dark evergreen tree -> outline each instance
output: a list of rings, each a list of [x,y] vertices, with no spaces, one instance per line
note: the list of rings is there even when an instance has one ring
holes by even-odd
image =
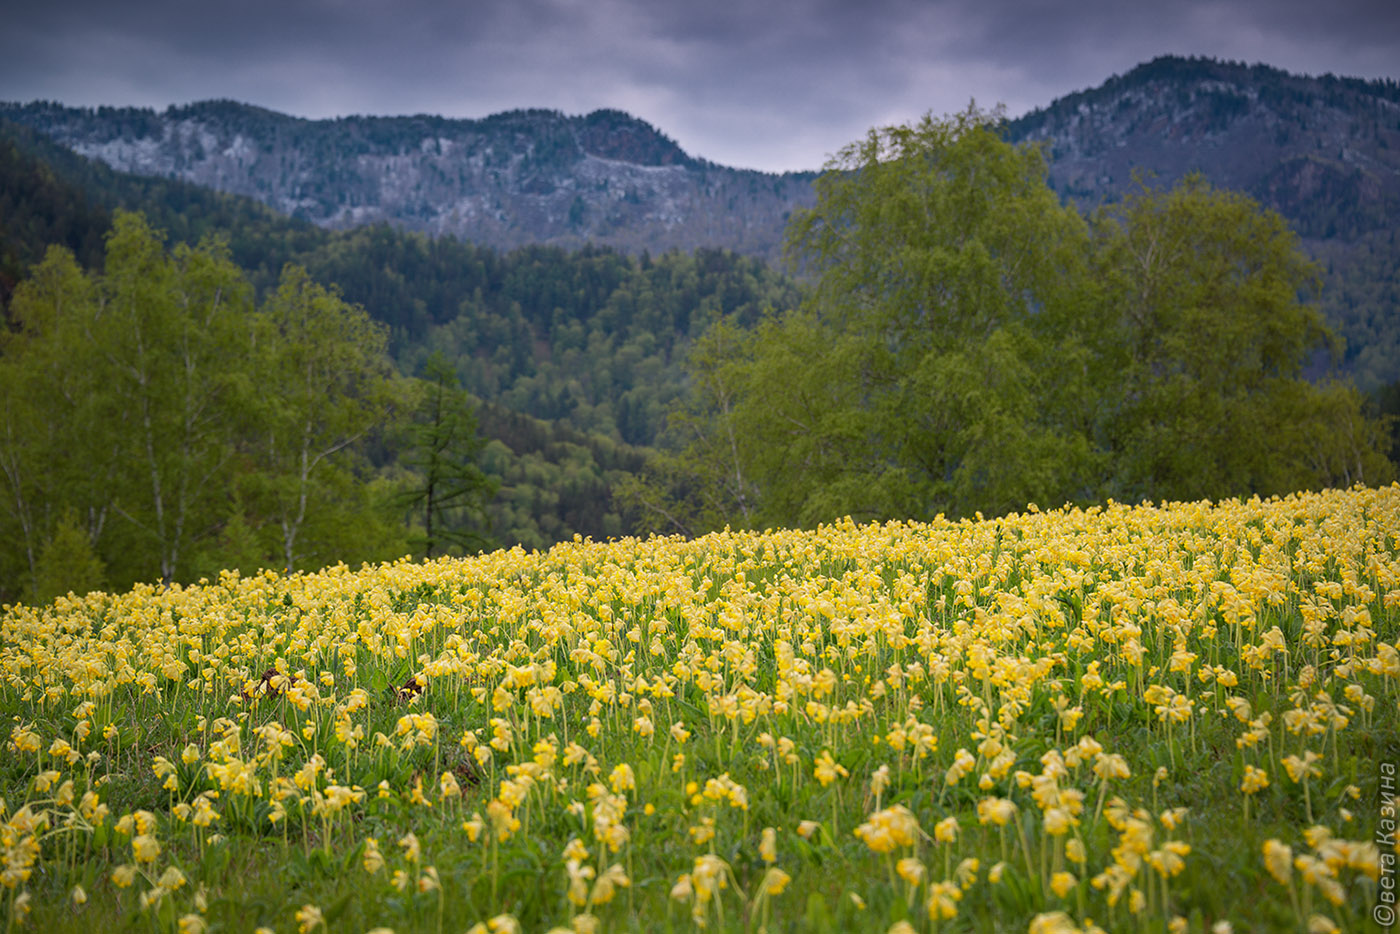
[[[479,462],[485,442],[479,435],[476,415],[451,363],[439,352],[428,357],[420,382],[414,420],[409,427],[410,443],[401,463],[419,472],[417,480],[404,495],[403,503],[415,512],[421,509],[424,534],[414,542],[421,542],[424,557],[431,558],[455,546],[471,554],[489,546],[486,506],[495,494],[498,483],[483,472]]]

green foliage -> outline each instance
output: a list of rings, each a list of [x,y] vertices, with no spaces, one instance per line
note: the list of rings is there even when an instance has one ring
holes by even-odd
[[[64,512],[53,532],[40,551],[37,561],[35,587],[31,598],[33,602],[43,604],[70,593],[82,595],[101,588],[105,579],[105,565],[95,552],[85,530],[79,526],[75,512],[70,508]]]
[[[257,471],[248,487],[250,502],[279,526],[280,556],[287,572],[302,566],[298,540],[310,510],[331,495],[339,478],[328,476],[343,470],[332,458],[366,438],[370,431],[383,424],[402,395],[386,353],[387,338],[384,327],[372,321],[364,310],[343,301],[337,293],[313,282],[302,267],[288,266],[275,293],[269,297],[258,320],[259,328],[255,378],[262,389],[247,447]]]
[[[491,543],[481,526],[486,520],[486,506],[496,492],[496,482],[484,474],[478,462],[484,442],[479,436],[476,416],[452,366],[442,354],[434,354],[427,362],[419,384],[413,419],[408,426],[408,447],[400,462],[417,471],[420,480],[403,493],[402,504],[415,511],[421,508],[424,534],[413,543],[421,546],[424,557],[428,559],[452,546],[469,553],[481,551]]]
[[[610,249],[529,247],[505,253],[452,239],[399,232],[381,225],[336,234],[277,216],[259,204],[179,182],[126,175],[79,157],[22,128],[8,125],[0,135],[14,141],[26,172],[53,171],[56,191],[94,209],[82,236],[101,242],[112,207],[140,208],[176,242],[192,242],[212,230],[227,238],[229,254],[264,298],[277,290],[280,271],[289,263],[303,267],[316,284],[336,283],[345,302],[362,306],[389,329],[389,346],[403,372],[419,372],[435,350],[453,360],[466,389],[495,414],[482,418],[483,437],[499,441],[490,462],[505,493],[488,507],[496,539],[542,548],[577,534],[601,538],[627,531],[610,499],[612,488],[642,459],[636,448],[654,443],[664,426],[667,410],[687,393],[686,373],[679,364],[694,336],[723,314],[752,325],[765,307],[786,308],[797,304],[797,287],[758,261],[719,249],[632,258]],[[386,472],[411,485],[415,468],[396,463],[401,453],[391,432],[364,438],[360,474]],[[270,529],[258,526],[257,565],[286,566],[285,548]],[[255,476],[234,492],[250,511],[270,495]],[[23,227],[21,240],[32,253],[43,246]],[[22,207],[27,181],[13,186]],[[218,570],[194,559],[205,577]],[[83,241],[76,237],[62,239],[73,250]],[[202,538],[195,546],[201,556],[208,550]]]
[[[48,163],[31,157],[26,144],[33,145],[36,133],[14,126],[0,136],[0,301],[0,307],[7,307],[14,289],[30,267],[40,261],[48,244],[63,244],[75,252],[86,266],[99,262],[102,252],[102,236],[109,223],[106,213],[60,177]]]
[[[488,508],[493,537],[502,542],[519,544],[529,549],[543,549],[577,535],[598,540],[624,535],[630,528],[624,525],[613,501],[614,490],[644,465],[644,451],[600,435],[580,432],[558,423],[548,422],[485,402],[478,409],[483,437],[491,438],[482,451],[482,469],[498,486],[498,494]]]
[[[1044,163],[1037,150],[1012,148],[998,139],[992,117],[972,110],[951,119],[875,131],[840,154],[818,184],[818,204],[794,219],[789,244],[817,277],[812,300],[805,308],[767,320],[754,334],[748,358],[724,373],[734,395],[723,431],[737,438],[736,473],[746,473],[762,492],[753,517],[764,523],[814,523],[836,516],[915,516],[1007,508],[1031,499],[1063,497],[1086,468],[1090,448],[1077,402],[1083,393],[1071,362],[1084,355],[1074,325],[1085,300],[1081,290],[1088,232],[1082,220],[1044,185]]]
[[[1400,234],[1393,228],[1366,234],[1349,243],[1331,242],[1310,244],[1310,248],[1324,270],[1324,281],[1319,303],[1329,322],[1344,340],[1342,367],[1364,391],[1369,391],[1400,380],[1400,289]]]
[[[1378,427],[1363,417],[1357,392],[1338,383],[1309,384],[1302,380],[1303,367],[1318,353],[1335,347],[1320,313],[1298,297],[1317,290],[1317,272],[1282,219],[1243,195],[1213,190],[1197,175],[1164,192],[1142,189],[1096,217],[1096,274],[1113,330],[1104,440],[1114,457],[1112,490],[1122,498],[1193,499],[1388,480],[1393,472],[1378,444]]]
[[[755,490],[751,479],[746,480],[735,411],[750,358],[746,351],[749,336],[728,317],[716,321],[693,345],[686,363],[694,379],[686,404],[673,413],[668,428],[669,446],[650,454],[644,470],[625,478],[614,493],[615,501],[631,526],[641,533],[697,535],[706,530],[729,526],[744,527],[754,522]]]
[[[790,246],[817,278],[809,304],[761,323],[744,350],[719,367],[703,356],[693,366],[704,418],[677,456],[659,461],[628,495],[637,513],[671,517],[671,528],[699,531],[719,524],[812,524],[837,517],[889,518],[1002,513],[1029,502],[1204,498],[1389,481],[1383,425],[1363,412],[1359,395],[1346,383],[1304,381],[1304,367],[1333,344],[1320,314],[1298,296],[1316,285],[1315,272],[1282,219],[1241,195],[1214,191],[1196,176],[1165,192],[1142,189],[1087,222],[1049,190],[1041,152],[1000,139],[994,116],[971,110],[950,118],[879,130],[841,153],[818,183],[818,204],[793,220]],[[746,477],[745,508],[703,514],[696,504],[720,477]],[[722,451],[712,439],[728,436],[736,442]],[[722,398],[712,392],[718,375],[728,390]],[[739,343],[717,331],[711,343]]]
[[[0,593],[47,595],[65,584],[68,572],[54,562],[71,561],[78,583],[94,580],[90,563],[73,549],[77,529],[118,586],[138,580],[185,581],[239,561],[293,568],[341,559],[396,556],[402,548],[383,519],[391,495],[376,491],[350,449],[387,418],[396,385],[382,329],[290,266],[277,293],[256,310],[249,284],[218,240],[166,250],[161,237],[139,214],[116,213],[101,274],[84,274],[66,249],[55,247],[17,290],[10,310],[15,327],[0,343],[0,478],[3,495]]]

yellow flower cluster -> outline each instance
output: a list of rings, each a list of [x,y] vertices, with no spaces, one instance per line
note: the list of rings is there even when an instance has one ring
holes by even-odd
[[[673,839],[696,843],[666,874],[697,925],[724,924],[726,899],[765,921],[785,891],[821,874],[793,851],[843,846],[878,868],[850,885],[884,885],[940,923],[1010,876],[1039,901],[1023,907],[1033,930],[1096,930],[1087,910],[1155,916],[1171,925],[1185,907],[1171,885],[1194,861],[1189,814],[1170,782],[1185,762],[1200,760],[1207,727],[1235,757],[1229,793],[1241,806],[1307,814],[1297,842],[1268,841],[1261,874],[1340,906],[1375,882],[1376,848],[1344,840],[1351,816],[1336,795],[1356,732],[1394,723],[1400,684],[1400,486],[1227,502],[1028,511],[999,519],[858,525],[846,520],[811,531],[723,532],[700,539],[565,543],[553,549],[292,575],[223,573],[217,582],[61,599],[47,607],[8,607],[0,619],[0,699],[15,715],[4,749],[23,782],[0,790],[0,882],[16,904],[37,868],[69,851],[44,841],[55,826],[122,836],[106,878],[153,903],[192,896],[172,853],[199,853],[250,820],[313,828],[325,848],[361,846],[365,871],[439,900],[451,880],[425,865],[415,827],[451,827],[477,848],[485,872],[503,849],[569,827],[551,846],[573,927],[593,925],[630,881],[632,854],[671,853]],[[167,805],[113,817],[100,776],[134,770],[154,772]],[[355,826],[369,812],[404,821],[398,870]],[[769,792],[794,802],[789,828],[748,826]],[[189,722],[172,739],[152,726],[173,710]],[[291,918],[307,931],[326,923],[310,904]],[[803,841],[778,861],[781,835],[795,829]],[[511,931],[515,916],[499,914],[478,927]],[[1124,736],[1147,734],[1158,758]]]

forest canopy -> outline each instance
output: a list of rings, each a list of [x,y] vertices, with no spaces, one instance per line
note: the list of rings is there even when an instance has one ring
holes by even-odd
[[[1213,189],[1198,176],[1165,191],[1146,187],[1085,217],[1048,188],[1042,151],[1002,140],[996,115],[972,109],[951,117],[880,129],[841,151],[817,182],[818,203],[795,217],[789,229],[790,256],[815,282],[801,307],[771,316],[743,340],[723,321],[699,345],[693,407],[676,422],[676,451],[657,457],[627,494],[634,516],[659,532],[733,526],[809,526],[844,515],[868,519],[999,514],[1035,503],[1216,498],[1388,481],[1394,476],[1383,422],[1365,413],[1360,396],[1348,382],[1304,379],[1304,368],[1333,349],[1333,338],[1308,296],[1316,293],[1318,274],[1284,220],[1243,195]]]

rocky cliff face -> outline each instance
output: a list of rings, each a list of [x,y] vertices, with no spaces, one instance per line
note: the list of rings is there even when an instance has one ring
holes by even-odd
[[[633,251],[720,246],[770,258],[777,255],[787,214],[796,206],[811,203],[811,174],[774,175],[726,168],[692,158],[650,125],[617,111],[599,111],[580,118],[539,110],[504,113],[481,120],[454,120],[428,116],[307,121],[232,102],[209,102],[161,111],[110,108],[76,109],[46,104],[4,105],[0,115],[38,129],[78,152],[124,171],[173,177],[256,198],[281,211],[334,229],[381,221],[412,229],[506,247],[539,242],[571,245],[597,241]]]

